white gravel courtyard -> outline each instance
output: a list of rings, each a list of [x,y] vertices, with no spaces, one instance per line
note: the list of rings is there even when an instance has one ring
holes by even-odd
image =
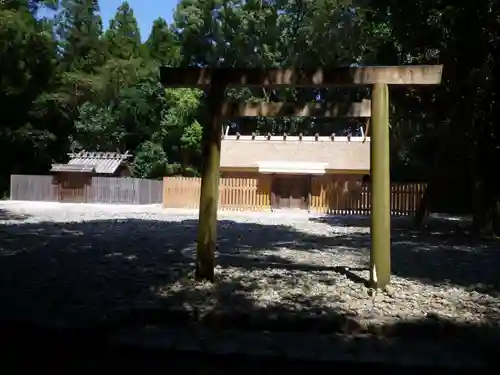
[[[363,323],[380,324],[434,315],[459,321],[499,321],[500,303],[500,255],[498,243],[449,232],[456,224],[449,220],[434,220],[425,233],[412,230],[404,219],[395,221],[393,239],[393,281],[388,293],[371,294],[362,281],[368,277],[367,267],[370,240],[368,219],[326,218],[304,213],[219,213],[218,282],[214,285],[193,283],[192,278],[198,212],[183,210],[166,210],[158,206],[125,206],[16,202],[0,202],[0,318],[28,318],[57,324],[77,324],[82,321],[110,317],[131,309],[167,306],[207,313],[211,311],[248,312],[267,315],[282,314],[324,316],[331,314],[346,314]]]

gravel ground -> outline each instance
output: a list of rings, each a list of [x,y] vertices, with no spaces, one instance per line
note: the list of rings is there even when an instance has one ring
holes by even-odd
[[[251,313],[279,318],[286,315],[324,317],[346,315],[366,325],[386,324],[427,317],[442,317],[458,322],[487,322],[491,324],[499,321],[500,255],[497,242],[470,237],[466,231],[456,231],[458,221],[439,219],[430,220],[427,230],[414,231],[405,219],[394,220],[392,259],[394,276],[387,292],[371,293],[362,283],[368,276],[367,265],[369,254],[369,222],[362,218],[333,218],[299,212],[249,213],[223,213],[219,214],[218,282],[214,285],[193,283],[192,276],[198,213],[187,210],[165,210],[158,206],[117,206],[23,202],[0,202],[0,318],[28,318],[51,324],[78,324],[84,321],[115,316],[132,309],[175,307],[204,314],[212,312]]]

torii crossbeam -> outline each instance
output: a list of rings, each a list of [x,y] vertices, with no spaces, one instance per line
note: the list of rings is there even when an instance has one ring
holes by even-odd
[[[216,245],[217,207],[221,138],[221,119],[229,117],[256,116],[275,117],[294,116],[327,117],[371,117],[371,192],[372,196],[371,223],[370,281],[374,287],[383,288],[389,284],[391,271],[390,253],[391,241],[389,120],[389,85],[436,85],[441,83],[443,65],[421,65],[417,66],[379,66],[324,69],[277,69],[199,68],[161,68],[161,81],[166,88],[187,87],[208,89],[209,123],[204,126],[203,139],[204,154],[200,203],[196,274],[198,279],[214,280],[214,256]],[[226,87],[297,87],[326,88],[338,86],[372,86],[372,94],[369,112],[366,108],[368,101],[344,105],[303,103],[294,105],[289,103],[276,103],[238,105],[223,102]]]

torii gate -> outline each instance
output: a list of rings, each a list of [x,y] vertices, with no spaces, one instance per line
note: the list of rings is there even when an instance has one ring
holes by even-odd
[[[213,281],[214,277],[217,219],[220,153],[222,133],[221,118],[248,116],[290,116],[333,117],[354,114],[356,105],[347,105],[343,110],[341,105],[302,104],[296,105],[290,110],[284,109],[291,106],[281,103],[253,105],[238,105],[223,102],[226,87],[295,87],[324,88],[340,86],[372,86],[371,109],[371,139],[370,143],[371,165],[371,193],[372,197],[371,220],[370,282],[374,287],[383,288],[389,284],[391,269],[390,249],[391,245],[390,177],[389,120],[389,85],[436,85],[441,83],[443,65],[412,66],[351,67],[327,69],[302,69],[172,68],[163,67],[160,71],[162,84],[168,88],[185,87],[207,89],[209,123],[204,126],[203,137],[203,161],[197,246],[196,278]],[[317,111],[318,107],[322,107],[323,111]]]

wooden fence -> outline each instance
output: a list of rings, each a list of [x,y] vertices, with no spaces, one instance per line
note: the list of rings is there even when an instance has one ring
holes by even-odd
[[[85,203],[131,204],[157,204],[162,203],[162,195],[163,181],[132,178],[104,177],[92,177],[91,184],[83,187],[78,187],[78,189],[84,189],[83,194],[78,194],[78,199],[74,202]],[[53,177],[48,175],[11,175],[10,188],[10,200],[37,201],[63,201],[61,191],[61,185],[54,183]]]
[[[371,190],[369,184],[363,184],[359,185],[353,183],[351,189],[346,191],[346,184],[343,180],[339,182],[331,181],[329,183],[322,186],[318,195],[313,195],[311,200],[310,209],[317,212],[334,215],[369,215],[371,211]],[[409,183],[393,182],[391,185],[391,214],[394,216],[414,216],[419,206],[426,188],[426,183]]]
[[[220,210],[243,211],[261,211],[270,210],[270,184],[266,184],[268,189],[263,188],[255,178],[221,178],[219,185],[219,206]],[[369,215],[371,210],[371,196],[369,184],[362,184],[360,189],[356,189],[340,197],[339,190],[327,185],[320,195],[311,197],[309,208],[312,211],[333,215]],[[167,177],[164,179],[163,202],[164,208],[177,208],[198,209],[200,196],[201,179],[194,177]],[[391,183],[391,213],[395,216],[401,216],[414,215],[418,208],[426,187],[425,183]]]

